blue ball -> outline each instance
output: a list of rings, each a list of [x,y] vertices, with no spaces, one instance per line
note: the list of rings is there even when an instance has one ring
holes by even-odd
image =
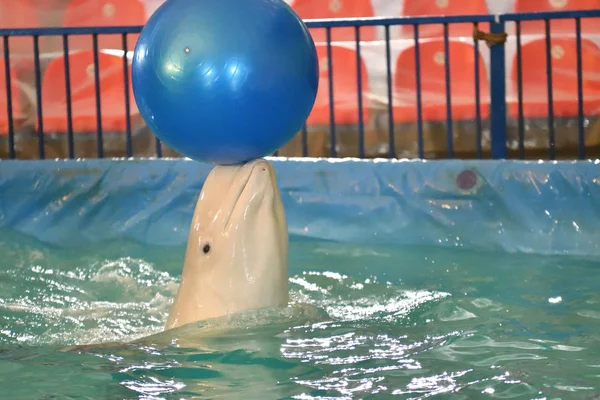
[[[135,99],[142,117],[160,140],[177,152],[192,159],[224,165],[242,163],[272,154],[293,138],[301,129],[313,107],[318,89],[319,67],[315,45],[305,25],[295,12],[282,0],[167,0],[151,16],[142,31],[135,48],[132,66],[132,82]]]

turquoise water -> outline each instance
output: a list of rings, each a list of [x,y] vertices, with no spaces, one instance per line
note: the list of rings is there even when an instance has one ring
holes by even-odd
[[[369,247],[292,239],[290,275],[292,297],[295,302],[309,303],[328,314],[324,321],[271,316],[249,332],[238,329],[220,332],[178,348],[167,341],[161,344],[138,343],[65,351],[63,346],[132,341],[161,331],[178,283],[184,248],[147,247],[134,243],[121,242],[76,249],[61,249],[47,246],[5,231],[0,234],[0,357],[1,399],[274,399],[285,398],[308,399],[436,398],[445,399],[600,399],[600,260],[564,257],[469,252],[461,249]]]

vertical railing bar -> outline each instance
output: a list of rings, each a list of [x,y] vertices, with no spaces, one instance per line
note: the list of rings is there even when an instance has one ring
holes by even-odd
[[[357,80],[358,102],[358,111],[359,131],[358,140],[359,154],[359,158],[363,159],[365,154],[364,132],[363,109],[363,105],[362,96],[363,98],[362,81],[361,56],[360,47],[360,26],[355,26],[356,55]]]
[[[524,160],[525,156],[524,122],[523,97],[523,81],[522,58],[521,33],[521,25],[520,21],[516,21],[516,36],[517,78],[518,110],[518,136],[519,158]]]
[[[160,139],[157,137],[155,137],[156,155],[158,158],[162,158],[162,145]]]
[[[75,157],[73,128],[72,111],[71,85],[70,72],[69,47],[68,42],[68,34],[63,34],[63,55],[64,65],[65,79],[67,122],[68,155],[71,160]]]
[[[101,94],[99,64],[98,33],[93,33],[93,41],[94,63],[95,94],[96,98],[96,105],[97,127],[97,150],[98,158],[103,158],[103,141],[102,122],[101,99]]]
[[[506,61],[505,46],[503,42],[493,44],[490,49],[490,81],[491,105],[490,109],[491,115],[490,123],[491,133],[491,150],[493,159],[504,159],[507,153],[506,138],[507,119],[506,110]],[[505,24],[501,21],[493,20],[490,24],[490,33],[498,35],[505,34]]]
[[[9,48],[9,36],[3,36],[5,77],[6,91],[8,126],[8,134],[9,156],[10,159],[15,159],[16,155],[15,146],[13,111],[12,98],[12,93],[11,70]]]
[[[38,124],[38,150],[40,159],[45,159],[44,142],[44,136],[42,102],[42,96],[41,73],[40,59],[39,46],[39,38],[38,34],[33,36],[34,56],[34,67],[35,71],[36,91],[37,112]]]
[[[479,50],[479,43],[476,39],[474,42],[475,78],[475,99],[476,127],[476,157],[480,159],[482,158],[482,127],[480,107],[481,107],[480,90],[480,72],[479,61],[480,57]],[[478,26],[475,22],[474,27]]]
[[[307,157],[308,156],[307,129],[306,123],[305,123],[302,128],[301,139],[302,137],[302,155],[303,157]]]
[[[585,159],[585,146],[584,123],[583,118],[584,114],[583,101],[583,76],[582,53],[581,30],[581,22],[580,18],[576,18],[576,35],[577,67],[577,75],[578,79],[577,83],[578,87],[578,155],[580,160]]]
[[[550,20],[545,18],[546,52],[547,93],[548,95],[548,119],[549,141],[549,156],[550,160],[555,160],[555,141],[554,122],[553,101],[552,78],[552,54],[551,49],[550,26]]]
[[[330,141],[331,151],[330,153],[331,157],[336,157],[335,117],[334,108],[334,95],[333,72],[332,50],[331,37],[331,27],[326,27],[326,32],[328,67],[329,98],[329,102],[330,126]]]
[[[418,154],[420,159],[424,159],[424,151],[423,128],[422,104],[421,81],[420,54],[419,25],[414,23],[413,28],[414,32],[415,56],[415,69],[416,77],[415,75],[417,110],[417,116]]]
[[[393,82],[392,77],[391,56],[390,25],[385,25],[386,56],[387,79],[388,101],[388,113],[389,151],[388,149],[389,158],[396,158],[395,145],[394,127],[393,106]]]
[[[447,135],[448,157],[452,159],[454,154],[453,149],[453,136],[452,121],[451,98],[450,66],[449,45],[449,32],[448,23],[444,23],[444,49],[445,65],[446,87],[446,105],[447,109],[446,112],[447,118],[446,122],[447,128]]]
[[[129,87],[130,83],[129,78],[129,65],[127,57],[128,50],[127,39],[127,33],[123,33],[122,36],[123,62],[124,85],[125,107],[126,129],[126,149],[127,157],[132,157],[133,153],[132,144],[132,130],[131,126],[130,103],[130,98]]]

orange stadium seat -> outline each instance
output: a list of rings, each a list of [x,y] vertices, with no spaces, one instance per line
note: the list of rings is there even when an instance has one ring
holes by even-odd
[[[514,12],[534,12],[557,11],[575,10],[600,9],[600,0],[515,0],[514,7]],[[574,18],[561,20],[551,20],[550,25],[552,33],[570,33],[574,34],[576,26]],[[521,22],[521,29],[522,33],[545,33],[545,25],[543,21],[528,21],[526,22]],[[600,33],[600,18],[583,18],[581,22],[582,33]]]
[[[96,110],[96,96],[93,51],[80,51],[69,54],[69,60],[73,132],[78,133],[85,133],[96,132],[97,117]],[[122,56],[99,51],[99,64],[101,111],[103,131],[112,132],[124,132],[126,128],[125,89]],[[65,75],[64,58],[61,56],[54,59],[48,64],[42,80],[42,106],[44,131],[52,133],[64,133],[68,131],[67,112],[67,99]],[[133,116],[138,113],[134,100],[131,84],[131,67],[128,68],[129,78],[130,110]]]
[[[0,0],[0,29],[5,29],[10,28],[14,29],[19,28],[28,28],[39,27],[38,17],[32,4],[27,0]],[[24,36],[22,37],[11,37],[9,43],[9,47],[11,54],[33,54],[33,41],[31,37]],[[0,49],[3,49],[3,44],[0,39]]]
[[[461,15],[474,15],[489,14],[485,0],[405,0],[402,12],[402,16],[438,16]],[[454,37],[459,36],[471,37],[473,33],[473,23],[462,23],[460,24],[449,24],[449,35]],[[443,37],[444,32],[443,25],[439,24],[431,25],[419,25],[419,37]],[[412,25],[406,25],[401,28],[402,37],[414,37],[414,29]],[[489,24],[479,24],[480,29],[485,30],[489,30]]]
[[[572,117],[578,115],[577,91],[577,64],[576,39],[572,37],[551,38],[552,75],[553,107],[554,115],[560,117]],[[542,118],[548,116],[548,91],[546,69],[546,39],[536,39],[522,45],[521,57],[522,67],[523,97],[523,115],[528,118]],[[600,69],[600,50],[596,44],[588,39],[582,39],[582,71],[584,110],[586,115],[598,114],[600,110],[600,78],[597,73]],[[512,98],[517,98],[518,88],[518,61],[516,52],[512,62],[510,75],[511,79]],[[509,109],[510,117],[518,118],[518,100],[509,102]]]
[[[302,19],[339,18],[370,17],[374,16],[374,11],[370,0],[295,0],[292,4],[293,8]],[[355,41],[355,29],[352,27],[348,28],[331,28],[331,37],[332,41]],[[360,37],[361,41],[370,41],[377,40],[377,34],[376,27],[360,27]],[[323,28],[315,28],[310,30],[312,37],[315,42],[326,42],[326,30]]]
[[[139,0],[72,0],[65,11],[63,23],[63,27],[116,26],[133,26],[144,25],[146,21],[146,10],[144,4]],[[107,35],[98,35],[98,41],[99,49],[122,49],[122,36],[113,34]],[[79,49],[90,50],[93,48],[91,35],[74,35],[69,37],[69,41],[70,49]],[[133,50],[139,35],[130,34],[128,37],[128,50]]]
[[[7,95],[6,69],[3,59],[0,59],[0,136],[4,136],[8,134],[9,126],[9,122],[7,104],[8,99]],[[23,117],[23,114],[21,108],[21,98],[16,75],[12,67],[10,72],[11,82],[11,89],[12,111],[13,122],[15,122]]]
[[[443,39],[422,42],[419,47],[420,53],[420,66],[422,115],[424,121],[446,121],[446,82],[444,50]],[[449,48],[451,95],[451,108],[453,120],[472,120],[476,118],[475,88],[475,53],[472,45],[465,42],[450,41]],[[417,113],[415,47],[411,46],[401,52],[397,60],[395,73],[394,118],[395,122],[416,122],[418,117]],[[489,117],[489,86],[486,68],[483,60],[480,54],[479,61],[479,74],[481,118],[485,119]]]
[[[335,124],[357,124],[359,120],[358,97],[358,89],[357,84],[358,80],[356,54],[354,50],[339,46],[331,45],[333,74],[333,94],[335,118]],[[319,87],[314,107],[307,120],[307,125],[330,125],[329,104],[330,106],[327,44],[316,45],[320,66],[320,74]],[[369,105],[363,94],[369,92],[369,83],[367,70],[364,62],[361,57],[360,68],[361,82],[362,86],[363,120],[365,124],[369,116]]]

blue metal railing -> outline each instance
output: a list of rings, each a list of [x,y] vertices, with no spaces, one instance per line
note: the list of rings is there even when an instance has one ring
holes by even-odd
[[[551,20],[574,19],[577,48],[577,93],[572,93],[577,99],[577,158],[583,159],[586,155],[585,132],[585,113],[583,108],[582,19],[600,17],[600,10],[575,11],[490,15],[383,18],[328,19],[306,21],[308,29],[326,29],[328,64],[329,121],[328,131],[330,156],[336,157],[339,125],[336,121],[333,74],[335,67],[332,56],[332,32],[337,28],[354,28],[357,75],[356,80],[358,95],[356,101],[357,123],[357,157],[364,158],[367,152],[365,147],[366,123],[363,117],[363,92],[364,84],[360,66],[362,58],[361,27],[380,27],[384,30],[386,99],[384,118],[387,126],[387,157],[394,158],[398,156],[395,131],[397,127],[394,116],[394,77],[392,71],[392,39],[390,29],[397,26],[412,26],[415,57],[416,157],[425,158],[424,130],[426,121],[423,117],[423,102],[421,64],[421,25],[443,25],[445,89],[445,108],[446,157],[455,158],[453,101],[451,88],[453,84],[449,52],[451,37],[448,28],[454,24],[489,24],[489,31],[480,36],[489,44],[489,122],[490,158],[507,158],[509,152],[506,74],[506,48],[504,40],[498,40],[506,34],[506,23],[515,24],[517,71],[517,101],[518,105],[517,136],[518,158],[526,158],[524,97],[523,82],[521,23],[525,21],[544,21],[547,65],[544,73],[547,77],[548,114],[547,118],[548,146],[548,159],[556,159],[556,135],[551,47]],[[45,159],[47,134],[44,130],[44,111],[42,105],[42,70],[39,38],[50,36],[62,37],[62,52],[64,56],[67,129],[67,158],[77,158],[75,143],[82,135],[75,135],[72,114],[69,54],[69,37],[76,35],[91,35],[94,55],[94,76],[97,125],[95,135],[96,157],[104,157],[105,132],[102,122],[102,107],[98,57],[99,51],[98,37],[105,35],[121,35],[125,86],[125,108],[126,124],[123,156],[131,157],[135,154],[134,135],[130,113],[132,100],[129,94],[128,58],[127,37],[140,32],[142,27],[113,27],[0,29],[4,51],[8,125],[6,137],[7,147],[6,158],[19,158],[15,147],[22,132],[17,132],[13,117],[14,106],[10,71],[12,58],[8,47],[13,37],[31,37],[34,63],[36,131],[33,136],[37,139],[37,156]],[[480,60],[481,50],[476,36],[473,40],[475,89],[473,94],[475,109],[475,148],[473,154],[474,158],[484,158],[484,149],[482,145],[484,123],[481,113]],[[305,125],[299,135],[301,143],[301,156],[310,156],[310,138],[313,132]],[[154,155],[161,157],[164,153],[159,139],[153,138],[155,144]]]
[[[578,159],[584,159],[586,155],[585,146],[583,100],[583,82],[582,49],[581,20],[587,18],[600,18],[600,10],[583,10],[581,11],[543,12],[533,13],[513,13],[500,15],[498,19],[500,24],[507,22],[512,22],[516,24],[518,76],[518,119],[519,153],[520,158],[524,158],[524,127],[523,96],[523,86],[521,62],[521,23],[527,21],[544,21],[545,29],[546,61],[546,70],[548,93],[548,117],[547,121],[548,135],[549,159],[555,159],[556,154],[555,143],[555,132],[552,81],[551,33],[550,28],[551,20],[575,19],[576,52],[577,56],[577,103],[578,113],[577,117],[578,125]],[[506,140],[505,136],[497,140]]]
[[[131,100],[127,89],[129,85],[127,35],[141,32],[142,26],[120,27],[88,27],[52,28],[0,29],[0,37],[3,37],[4,62],[6,71],[5,76],[7,96],[7,114],[9,122],[8,136],[8,158],[13,159],[17,158],[15,148],[15,135],[11,87],[11,78],[10,74],[11,62],[9,43],[11,37],[31,37],[33,42],[33,56],[35,76],[35,85],[38,153],[40,159],[45,159],[45,138],[42,95],[42,76],[40,58],[39,37],[61,36],[63,42],[62,51],[64,59],[66,100],[67,134],[68,158],[75,158],[75,140],[73,128],[72,105],[72,92],[70,80],[69,47],[69,37],[76,35],[91,35],[94,58],[94,78],[97,128],[96,139],[97,157],[101,159],[104,155],[104,147],[102,117],[102,109],[100,92],[99,57],[98,35],[120,35],[122,39],[123,63],[123,70],[125,85],[124,95],[125,99],[124,115],[126,116],[126,157],[133,157],[132,128],[130,113]],[[156,139],[156,153],[160,158],[162,151],[160,142]]]
[[[453,157],[452,99],[450,93],[450,69],[448,46],[449,37],[448,28],[449,24],[464,23],[489,23],[494,21],[494,17],[490,15],[472,15],[470,16],[434,16],[387,18],[379,18],[375,17],[348,19],[316,19],[305,21],[309,29],[321,28],[326,29],[329,73],[330,140],[331,156],[335,157],[336,131],[332,73],[331,45],[331,30],[335,28],[352,27],[356,28],[357,70],[357,86],[361,88],[360,60],[358,39],[360,28],[369,26],[384,27],[385,31],[387,81],[388,143],[388,157],[392,158],[396,157],[394,134],[393,80],[391,64],[390,33],[390,26],[413,26],[414,34],[416,83],[417,87],[416,94],[417,122],[418,158],[424,158],[424,149],[421,86],[419,43],[419,25],[442,24],[444,28],[444,36],[446,79],[446,109],[447,149],[449,158]],[[359,132],[358,157],[364,158],[364,122],[362,118],[363,112],[361,90],[359,89],[357,113],[359,117],[358,126]],[[481,127],[479,87],[476,83],[476,120],[477,126]],[[479,65],[475,62],[475,82],[479,82]],[[479,46],[474,45],[475,61],[479,59]],[[477,140],[477,154],[481,155],[481,140]]]

